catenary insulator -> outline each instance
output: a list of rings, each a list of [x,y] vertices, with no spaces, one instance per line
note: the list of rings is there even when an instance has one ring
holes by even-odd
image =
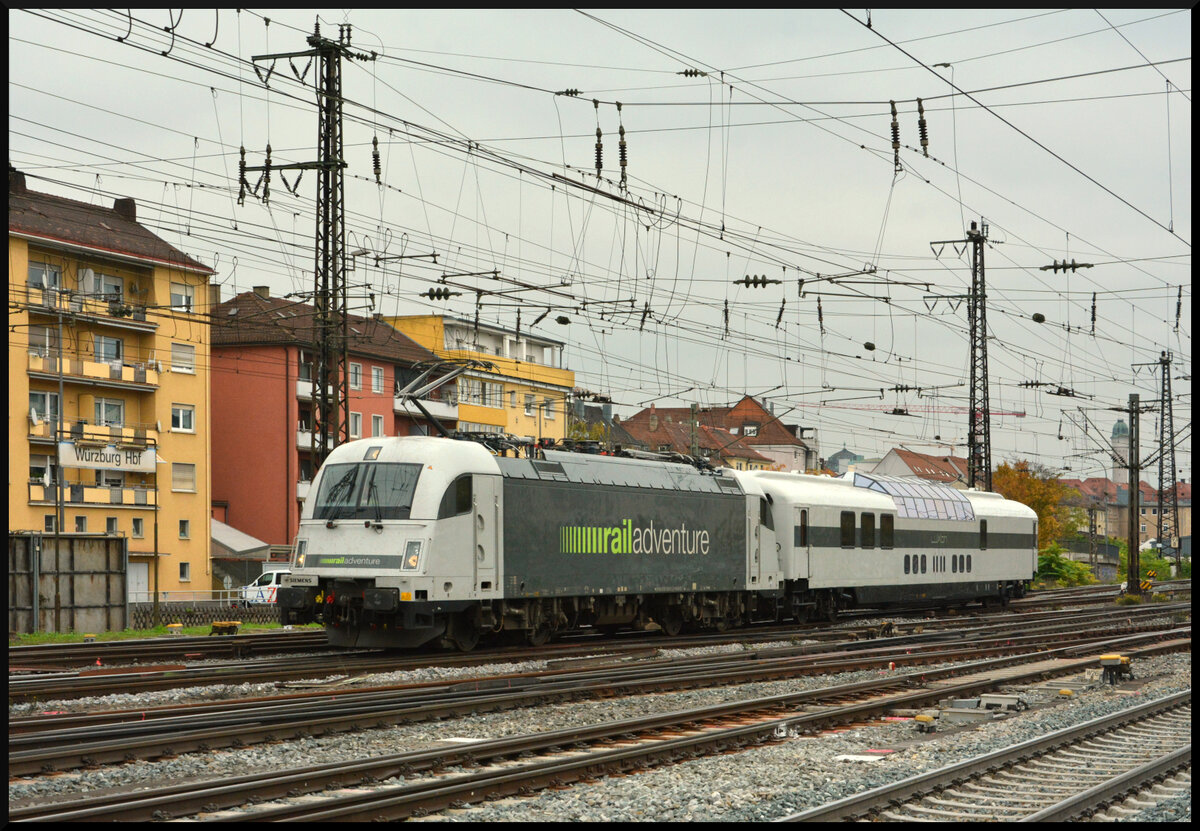
[[[377,183],[381,183],[381,168],[380,155],[378,149],[377,137],[373,137],[372,143],[373,147],[372,156],[373,154],[373,167],[374,173]]]
[[[597,141],[595,147],[595,165],[598,177],[600,176],[602,169],[602,156],[603,152],[602,143],[602,131],[598,126],[596,131]]]
[[[922,100],[918,97],[917,101],[919,116],[919,128],[920,142],[924,155],[928,158],[928,138],[927,125],[924,112]]]

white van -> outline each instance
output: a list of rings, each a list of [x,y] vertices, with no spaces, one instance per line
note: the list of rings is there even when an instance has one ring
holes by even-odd
[[[290,570],[282,569],[278,570],[265,572],[254,582],[240,589],[239,598],[241,605],[275,603],[278,588],[284,575],[290,574]]]

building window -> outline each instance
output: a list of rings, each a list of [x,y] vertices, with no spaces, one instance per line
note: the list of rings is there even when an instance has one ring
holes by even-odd
[[[299,463],[299,469],[300,481],[307,482],[311,482],[313,473],[313,467],[311,457],[305,456],[300,458]]]
[[[545,398],[543,404],[543,408],[546,420],[555,420],[555,413],[554,400],[551,398]]]
[[[518,405],[517,400],[517,391],[509,391],[509,407],[512,409],[516,409]]]
[[[357,363],[349,363],[349,383],[350,389],[358,390],[362,390],[362,365]]]
[[[94,423],[101,426],[122,426],[124,422],[124,401],[119,399],[96,398],[94,406]]]
[[[190,539],[190,520],[183,519],[179,521],[179,538],[184,539]]]
[[[378,394],[384,393],[384,371],[382,367],[371,367],[372,379],[372,392]]]
[[[106,517],[106,534],[113,535],[118,534],[118,521],[116,517]]]
[[[96,470],[95,475],[96,487],[123,488],[125,484],[125,472],[117,470]]]
[[[42,391],[30,391],[29,396],[31,422],[57,424],[59,407],[57,393]]]
[[[56,457],[48,455],[30,455],[30,482],[49,486],[57,481],[57,474]]]
[[[312,381],[313,377],[313,363],[312,354],[306,350],[300,350],[299,355],[299,359],[298,376],[300,380]]]
[[[855,545],[855,515],[853,511],[843,511],[840,515],[841,547],[846,548],[853,548]]]
[[[52,327],[36,325],[30,325],[29,330],[29,350],[31,354],[36,354],[43,357],[60,354],[57,327]]]
[[[87,516],[77,515],[75,518],[75,531],[78,533],[87,533]]]
[[[381,437],[385,435],[384,430],[384,417],[381,415],[372,415],[372,435],[376,437]]]
[[[172,404],[172,412],[171,425],[172,431],[195,433],[194,406],[183,404]]]
[[[94,335],[94,344],[95,357],[98,362],[109,363],[120,363],[123,359],[123,342],[120,338],[116,338],[99,335]]]
[[[196,489],[196,482],[195,473],[196,465],[193,463],[172,463],[172,491],[189,491],[194,492]]]
[[[362,417],[361,413],[354,412],[350,412],[349,431],[350,439],[361,438],[362,422]]]
[[[759,425],[757,424],[748,423],[742,426],[742,435],[746,437],[754,437],[758,435]]]
[[[195,347],[189,344],[171,343],[171,370],[175,372],[195,373]]]
[[[194,311],[194,297],[195,287],[187,284],[182,283],[170,282],[170,304],[172,308],[177,311],[190,312]]]
[[[58,289],[61,285],[61,269],[57,266],[41,263],[30,262],[28,272],[28,286],[38,288],[51,288]]]
[[[56,516],[52,514],[46,514],[44,517],[44,531],[48,533],[55,533]]]
[[[190,582],[190,563],[186,562],[179,562],[179,580],[182,582]]]
[[[96,275],[96,290],[99,294],[101,300],[119,303],[123,301],[123,279],[113,275],[98,273]]]
[[[131,536],[135,538],[143,538],[144,534],[144,519],[139,517],[132,518]]]
[[[525,394],[524,399],[525,404],[524,409],[525,415],[530,416],[534,415],[535,396],[531,394]]]

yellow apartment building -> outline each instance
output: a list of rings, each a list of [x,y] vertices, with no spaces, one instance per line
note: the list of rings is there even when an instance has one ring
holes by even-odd
[[[174,248],[137,223],[134,199],[117,199],[113,207],[103,207],[26,189],[24,173],[9,169],[9,531],[111,534],[128,538],[130,600],[148,600],[155,591],[210,591],[210,439],[208,281],[215,271]]]
[[[574,372],[563,367],[563,342],[545,337],[486,324],[443,315],[415,315],[384,318],[391,326],[442,358],[486,360],[495,366],[493,371],[470,371],[457,378],[458,430],[464,432],[504,433],[530,439],[564,439],[567,434],[567,415],[574,384]]]

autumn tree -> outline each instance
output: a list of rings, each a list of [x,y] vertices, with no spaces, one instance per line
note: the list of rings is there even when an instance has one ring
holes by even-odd
[[[994,471],[992,480],[993,490],[1008,499],[1020,502],[1035,511],[1038,517],[1038,549],[1043,550],[1080,525],[1083,519],[1083,510],[1069,503],[1075,492],[1063,483],[1049,470],[1043,466],[1022,459],[1012,464],[1004,463]]]

